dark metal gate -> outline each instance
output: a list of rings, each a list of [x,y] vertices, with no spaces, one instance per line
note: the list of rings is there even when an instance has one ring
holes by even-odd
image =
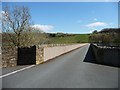
[[[17,65],[29,65],[36,64],[36,46],[32,46],[32,47],[18,48],[18,52]]]

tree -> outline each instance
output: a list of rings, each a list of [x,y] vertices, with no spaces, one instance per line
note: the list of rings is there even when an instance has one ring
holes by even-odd
[[[98,32],[99,31],[95,30],[91,33],[95,34],[98,33]]]
[[[31,37],[30,32],[31,32],[30,25],[31,25],[30,22],[31,16],[29,10],[29,8],[22,6],[15,6],[12,8],[11,8],[7,6],[6,5],[3,9],[4,12],[2,18],[2,31],[8,35],[10,39],[13,44],[14,45],[18,47],[22,46],[23,41],[22,43],[23,39],[24,41],[23,37],[27,36],[27,35]],[[25,35],[25,33],[28,33],[29,31],[29,34]],[[24,35],[26,36],[23,36]]]
[[[38,29],[33,27],[29,27],[28,30],[26,30],[22,32],[20,40],[22,40],[19,42],[21,42],[20,46],[23,47],[31,46],[35,45],[39,45],[43,43],[43,42],[47,40],[47,35],[45,33]]]

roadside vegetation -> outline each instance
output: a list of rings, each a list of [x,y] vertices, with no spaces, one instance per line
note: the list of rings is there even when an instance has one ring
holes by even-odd
[[[120,45],[120,28],[108,28],[104,29],[98,32],[95,30],[89,37],[89,41],[93,43],[98,43],[111,44],[115,44]]]

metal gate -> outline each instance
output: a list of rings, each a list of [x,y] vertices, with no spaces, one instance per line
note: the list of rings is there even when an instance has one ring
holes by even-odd
[[[36,64],[36,46],[32,46],[32,47],[18,48],[18,52],[17,65],[29,65]]]

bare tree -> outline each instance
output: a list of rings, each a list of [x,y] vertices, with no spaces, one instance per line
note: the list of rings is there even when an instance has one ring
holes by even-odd
[[[23,37],[23,35],[22,34],[28,30],[29,30],[30,33],[29,26],[30,28],[30,21],[31,17],[30,15],[29,8],[22,6],[15,6],[12,8],[11,8],[7,6],[6,6],[3,8],[4,12],[2,19],[2,28],[3,32],[7,33],[7,34],[12,42],[15,46],[20,47],[22,43],[21,40]]]
[[[47,35],[43,32],[39,30],[37,30],[37,29],[33,27],[29,27],[28,30],[23,31],[21,35],[20,42],[21,42],[20,46],[24,47],[28,46],[39,45],[44,41],[45,41],[47,37],[46,38]]]

